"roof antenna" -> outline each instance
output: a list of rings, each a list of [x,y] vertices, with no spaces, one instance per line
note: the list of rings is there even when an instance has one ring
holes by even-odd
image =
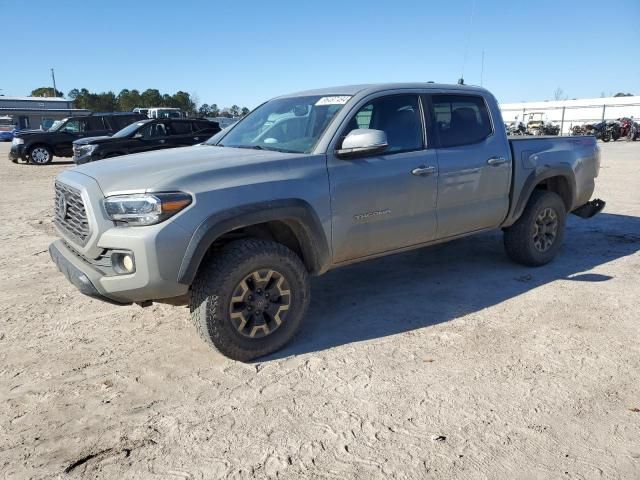
[[[470,41],[471,33],[473,26],[474,15],[476,4],[476,0],[473,0],[472,6],[470,14],[470,21],[467,36],[463,60],[462,73],[460,78],[458,81],[458,85],[464,85],[464,71],[466,66]]]

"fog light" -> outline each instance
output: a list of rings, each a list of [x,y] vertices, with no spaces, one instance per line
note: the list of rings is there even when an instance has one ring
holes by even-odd
[[[129,274],[135,272],[135,262],[132,254],[124,252],[114,252],[111,256],[112,265],[116,273],[121,274]]]
[[[125,270],[129,272],[133,271],[134,267],[133,258],[129,255],[124,255],[122,262],[122,264]]]

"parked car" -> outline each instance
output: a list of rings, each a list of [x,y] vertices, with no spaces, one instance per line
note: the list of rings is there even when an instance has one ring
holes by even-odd
[[[9,116],[0,116],[0,141],[12,141],[14,135],[17,130],[16,126],[14,123],[13,117]]]
[[[91,137],[76,140],[73,144],[73,159],[76,164],[81,164],[97,160],[129,154],[176,147],[188,146],[203,142],[221,130],[217,123],[205,120],[171,119],[150,119],[133,123],[111,136]]]
[[[61,172],[55,180],[55,224],[62,238],[49,246],[50,256],[70,282],[86,295],[113,303],[149,305],[154,301],[189,305],[193,321],[204,340],[229,357],[245,361],[276,351],[294,336],[310,303],[309,277],[341,266],[494,229],[503,229],[506,252],[515,262],[538,267],[555,259],[565,236],[565,219],[570,212],[586,218],[597,214],[605,206],[602,200],[590,200],[600,168],[600,154],[594,138],[554,137],[507,138],[495,96],[479,87],[414,83],[327,88],[278,97],[261,105],[235,125],[197,146],[131,155],[110,161],[89,163]]]
[[[48,131],[23,131],[16,134],[12,142],[9,158],[16,163],[20,160],[37,165],[42,165],[50,163],[54,156],[63,157],[71,157],[73,153],[72,144],[78,138],[110,135],[132,123],[147,118],[139,114],[127,112],[128,113],[109,113],[72,117],[56,121]]]

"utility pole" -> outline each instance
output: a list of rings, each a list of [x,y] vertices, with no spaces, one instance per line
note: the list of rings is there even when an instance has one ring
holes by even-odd
[[[54,70],[55,69],[51,68],[51,73],[53,84],[53,97],[57,97],[57,91],[55,77]]]

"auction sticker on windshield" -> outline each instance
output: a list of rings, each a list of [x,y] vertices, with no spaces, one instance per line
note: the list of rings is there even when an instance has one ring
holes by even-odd
[[[343,105],[347,103],[351,96],[326,96],[328,97],[323,97],[318,100],[315,104],[315,106],[330,105]]]

